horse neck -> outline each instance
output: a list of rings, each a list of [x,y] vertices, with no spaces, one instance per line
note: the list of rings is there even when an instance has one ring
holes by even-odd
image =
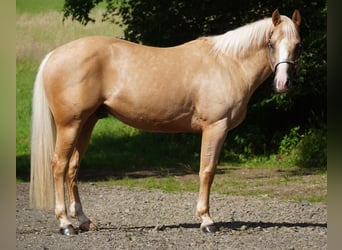
[[[245,75],[244,79],[246,79],[245,82],[248,86],[252,94],[256,89],[258,87],[271,75],[272,71],[270,64],[267,46],[256,49],[251,49],[250,53],[244,57],[239,59],[239,65],[243,70]]]
[[[229,61],[234,61],[239,67],[235,70],[242,70],[241,74],[243,79],[242,82],[246,83],[252,94],[255,90],[272,72],[269,61],[267,42],[273,27],[272,20],[268,18],[244,26],[221,35],[212,37],[211,39],[213,46],[213,52],[227,63],[227,67],[229,67]]]
[[[251,47],[248,53],[241,57],[238,57],[227,54],[222,54],[217,57],[225,69],[226,72],[231,72],[234,76],[235,81],[237,81],[239,85],[244,85],[244,89],[247,91],[244,93],[251,97],[255,90],[271,75],[272,71],[270,64],[267,45],[263,47],[259,47],[251,46]]]

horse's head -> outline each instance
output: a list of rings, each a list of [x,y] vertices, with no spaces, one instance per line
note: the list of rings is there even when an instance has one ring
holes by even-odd
[[[278,10],[275,10],[272,15],[272,20],[274,27],[270,35],[268,43],[269,57],[271,67],[275,74],[274,80],[275,88],[276,92],[285,92],[292,85],[292,81],[299,68],[298,64],[301,53],[301,39],[299,33],[299,28],[301,21],[301,17],[299,11],[295,10],[291,19],[285,16],[281,16]]]

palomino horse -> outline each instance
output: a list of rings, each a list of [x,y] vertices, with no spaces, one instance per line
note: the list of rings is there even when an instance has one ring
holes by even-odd
[[[37,75],[34,89],[32,123],[30,201],[32,207],[41,208],[55,207],[55,215],[59,223],[61,234],[72,235],[77,232],[68,218],[65,199],[68,196],[70,215],[78,218],[80,230],[96,230],[96,225],[83,213],[77,186],[77,174],[81,159],[85,152],[95,123],[103,115],[110,114],[122,121],[136,128],[149,131],[168,132],[202,132],[202,139],[199,176],[200,182],[197,215],[202,219],[201,228],[203,232],[214,232],[218,230],[209,214],[209,196],[221,148],[228,131],[237,126],[245,117],[248,101],[255,90],[274,70],[275,74],[274,80],[276,92],[285,92],[296,71],[301,49],[299,30],[301,19],[299,11],[295,10],[291,19],[280,15],[277,9],[271,17],[255,22],[217,36],[203,37],[178,46],[167,48],[150,47],[108,37],[87,37],[76,40],[57,48],[48,54],[42,62]],[[68,192],[66,197],[64,183]]]

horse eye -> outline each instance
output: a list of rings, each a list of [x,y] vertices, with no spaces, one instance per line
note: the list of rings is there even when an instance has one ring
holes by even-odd
[[[302,49],[302,44],[300,43],[298,43],[295,48],[296,53],[300,53]]]
[[[273,42],[272,44],[270,40],[268,43],[269,48],[272,49],[274,48]]]

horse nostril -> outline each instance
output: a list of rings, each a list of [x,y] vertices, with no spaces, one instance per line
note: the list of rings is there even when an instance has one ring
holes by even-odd
[[[286,88],[288,88],[288,89],[292,87],[292,80],[287,80],[285,84]]]

